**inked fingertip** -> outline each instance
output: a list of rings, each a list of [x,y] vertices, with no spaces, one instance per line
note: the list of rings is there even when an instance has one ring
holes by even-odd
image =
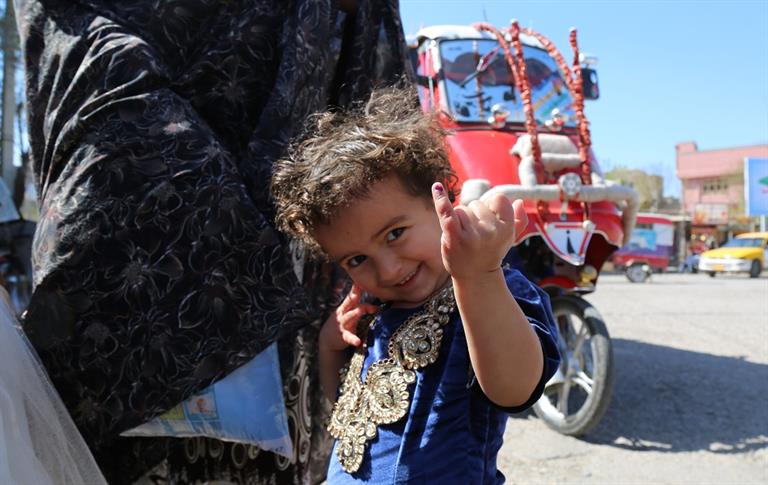
[[[433,184],[432,188],[433,192],[437,195],[443,195],[445,191],[443,186],[441,183],[437,182]]]

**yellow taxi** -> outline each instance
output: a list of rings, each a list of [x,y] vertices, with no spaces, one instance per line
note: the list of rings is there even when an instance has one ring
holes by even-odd
[[[722,247],[704,252],[700,256],[698,270],[706,273],[713,277],[719,272],[747,272],[751,278],[758,278],[768,259],[768,232],[743,233],[730,240]]]

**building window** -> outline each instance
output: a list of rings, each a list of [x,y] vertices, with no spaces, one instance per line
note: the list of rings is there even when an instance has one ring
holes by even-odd
[[[728,190],[728,184],[727,180],[721,179],[710,179],[704,181],[703,186],[703,193],[710,193],[723,192]]]

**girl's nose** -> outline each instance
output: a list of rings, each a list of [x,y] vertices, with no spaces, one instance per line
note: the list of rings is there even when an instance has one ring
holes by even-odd
[[[380,282],[384,285],[393,285],[399,283],[399,278],[404,277],[401,273],[401,266],[398,258],[391,252],[386,252],[381,255],[377,262],[377,271]]]

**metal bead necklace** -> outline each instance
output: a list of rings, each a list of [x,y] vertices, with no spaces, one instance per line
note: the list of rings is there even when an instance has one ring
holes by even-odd
[[[354,353],[348,365],[342,368],[340,394],[334,406],[328,427],[330,434],[338,440],[337,455],[343,469],[349,473],[357,472],[362,462],[366,444],[377,435],[378,425],[393,423],[405,416],[410,405],[411,396],[408,388],[416,379],[415,371],[435,362],[438,356],[443,333],[442,327],[448,323],[456,307],[453,289],[450,285],[434,295],[425,305],[424,310],[411,316],[395,331],[388,343],[388,357],[375,362],[369,367],[364,383],[361,376],[367,348],[367,334],[377,315],[367,315],[358,322],[358,334],[364,343]]]

